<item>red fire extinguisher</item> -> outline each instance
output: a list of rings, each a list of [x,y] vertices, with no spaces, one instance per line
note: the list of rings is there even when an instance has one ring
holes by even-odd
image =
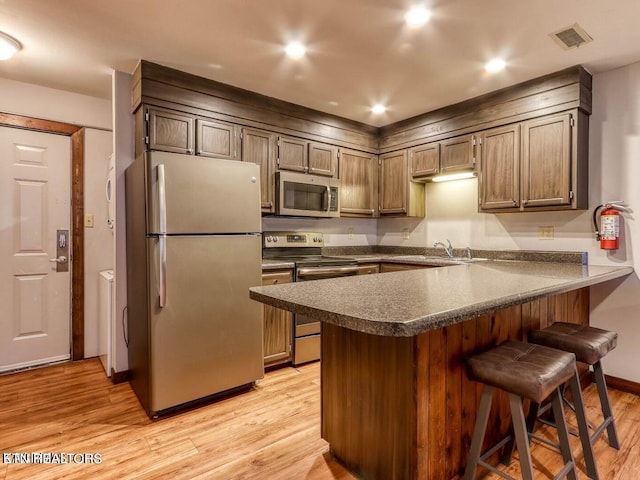
[[[596,238],[600,243],[600,248],[606,250],[617,250],[619,247],[619,242],[620,230],[619,225],[620,215],[619,211],[625,209],[622,205],[624,201],[613,201],[598,206],[594,211],[593,220],[596,234]],[[597,221],[598,212],[601,208],[605,208],[600,213],[600,229]]]

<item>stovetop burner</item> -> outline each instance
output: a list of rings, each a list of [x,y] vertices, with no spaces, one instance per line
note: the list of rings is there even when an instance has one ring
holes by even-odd
[[[326,266],[333,266],[354,265],[358,264],[355,260],[347,258],[327,256],[323,255],[306,255],[290,256],[287,255],[283,256],[269,257],[285,261],[290,261],[295,263],[296,267],[305,266],[303,267]]]

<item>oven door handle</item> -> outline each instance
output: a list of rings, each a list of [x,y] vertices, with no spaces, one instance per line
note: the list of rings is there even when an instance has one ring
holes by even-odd
[[[352,274],[356,274],[358,271],[358,266],[346,266],[344,267],[324,267],[302,268],[298,268],[296,272],[298,278],[305,277],[309,277],[320,276],[325,277],[328,275],[333,275],[338,276]]]

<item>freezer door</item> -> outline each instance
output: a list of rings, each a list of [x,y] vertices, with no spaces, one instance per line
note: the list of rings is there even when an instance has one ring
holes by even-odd
[[[166,238],[166,302],[164,307],[159,306],[159,238],[147,238],[151,254],[150,339],[150,410],[156,412],[255,381],[263,376],[262,315],[261,305],[249,299],[249,287],[261,285],[261,241],[258,235],[237,235],[233,236],[186,236]]]
[[[205,157],[159,152],[148,152],[147,157],[147,175],[148,233],[153,234],[165,233],[170,234],[217,234],[251,232],[261,232],[260,185],[260,173],[259,166],[253,163],[216,159]]]

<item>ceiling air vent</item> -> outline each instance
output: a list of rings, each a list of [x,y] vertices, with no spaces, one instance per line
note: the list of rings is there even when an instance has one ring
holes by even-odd
[[[578,47],[583,44],[593,41],[593,38],[581,27],[577,23],[569,27],[564,28],[550,35],[553,40],[565,50]]]

